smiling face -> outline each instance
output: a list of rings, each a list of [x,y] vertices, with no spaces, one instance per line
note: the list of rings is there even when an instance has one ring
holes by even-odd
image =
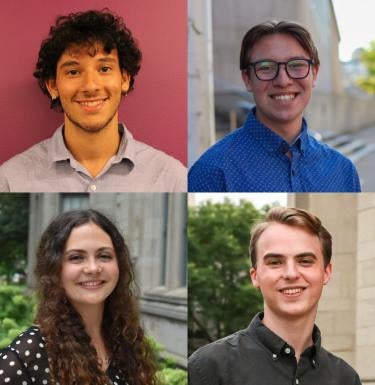
[[[72,46],[65,50],[57,62],[56,79],[50,79],[45,83],[52,98],[59,97],[64,113],[64,122],[66,126],[79,128],[87,132],[97,132],[111,125],[118,126],[118,110],[122,94],[129,90],[130,76],[125,72],[121,72],[117,50],[113,49],[110,53],[106,53],[100,43],[93,46]]]
[[[325,267],[319,238],[300,228],[277,223],[271,223],[260,236],[256,245],[257,267],[250,270],[253,285],[261,290],[264,300],[264,308],[265,318],[270,316],[274,319],[292,319],[298,318],[315,319],[318,303],[323,287],[330,279],[332,268],[330,263]]]
[[[318,71],[318,66],[313,66],[310,70],[309,75],[303,79],[293,79],[288,76],[285,70],[285,66],[281,64],[278,76],[273,80],[265,81],[259,80],[255,75],[253,67],[250,70],[250,78],[247,71],[243,71],[242,76],[248,90],[252,92],[256,103],[256,117],[265,125],[271,129],[281,134],[286,131],[293,131],[293,136],[297,135],[301,127],[302,115],[304,110],[311,97],[311,92],[312,88],[315,84]],[[311,59],[308,54],[298,42],[295,38],[287,34],[276,33],[262,37],[253,47],[251,50],[250,62],[255,62],[263,60],[272,60],[278,62],[285,62],[296,58]]]
[[[94,223],[89,223],[73,228],[67,241],[64,250],[61,277],[61,283],[70,301],[75,308],[85,305],[98,305],[103,306],[106,299],[112,292],[116,286],[119,278],[119,269],[117,259],[111,238],[107,233]]]

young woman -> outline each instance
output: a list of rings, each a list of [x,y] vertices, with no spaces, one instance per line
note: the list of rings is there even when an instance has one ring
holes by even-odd
[[[56,218],[48,227],[42,236],[37,255],[36,271],[39,300],[35,324],[15,339],[0,355],[0,383],[12,385],[52,384],[57,385],[153,385],[157,384],[153,355],[139,324],[139,316],[136,304],[134,277],[128,250],[123,238],[115,226],[105,216],[94,210],[79,210],[65,213]]]

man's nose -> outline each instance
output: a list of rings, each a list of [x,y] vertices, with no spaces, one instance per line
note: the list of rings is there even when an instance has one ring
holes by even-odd
[[[96,71],[86,71],[83,76],[82,79],[82,86],[83,90],[87,91],[91,91],[95,90],[99,88],[99,77],[97,73],[94,72]]]
[[[279,69],[278,73],[276,77],[273,81],[274,84],[277,85],[281,86],[285,86],[293,82],[293,80],[288,74],[286,68],[286,63],[285,65],[284,63],[279,65]]]
[[[284,267],[283,275],[285,279],[293,280],[298,278],[300,274],[299,270],[298,265],[295,261],[290,261],[286,263]]]

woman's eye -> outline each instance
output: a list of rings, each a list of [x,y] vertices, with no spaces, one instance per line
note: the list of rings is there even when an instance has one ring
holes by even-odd
[[[108,254],[102,254],[98,257],[105,260],[109,260],[112,259],[112,256]]]
[[[78,262],[82,260],[84,258],[80,255],[72,255],[68,257],[68,260],[72,262]]]

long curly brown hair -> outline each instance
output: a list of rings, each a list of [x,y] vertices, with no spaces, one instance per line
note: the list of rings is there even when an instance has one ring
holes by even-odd
[[[97,354],[85,329],[81,316],[70,303],[61,284],[62,256],[66,242],[73,228],[90,222],[96,224],[110,236],[116,253],[120,273],[117,285],[105,302],[102,331],[106,347],[112,356],[111,364],[120,374],[122,380],[130,385],[157,385],[156,368],[153,352],[145,337],[144,332],[139,323],[139,313],[137,303],[138,291],[134,281],[134,275],[128,249],[122,236],[114,224],[107,217],[92,209],[66,212],[59,216],[50,224],[42,235],[37,254],[37,261],[36,272],[39,301],[35,323],[40,326],[42,334],[46,342],[52,384],[68,385],[77,384],[102,385],[111,383],[100,367]]]

